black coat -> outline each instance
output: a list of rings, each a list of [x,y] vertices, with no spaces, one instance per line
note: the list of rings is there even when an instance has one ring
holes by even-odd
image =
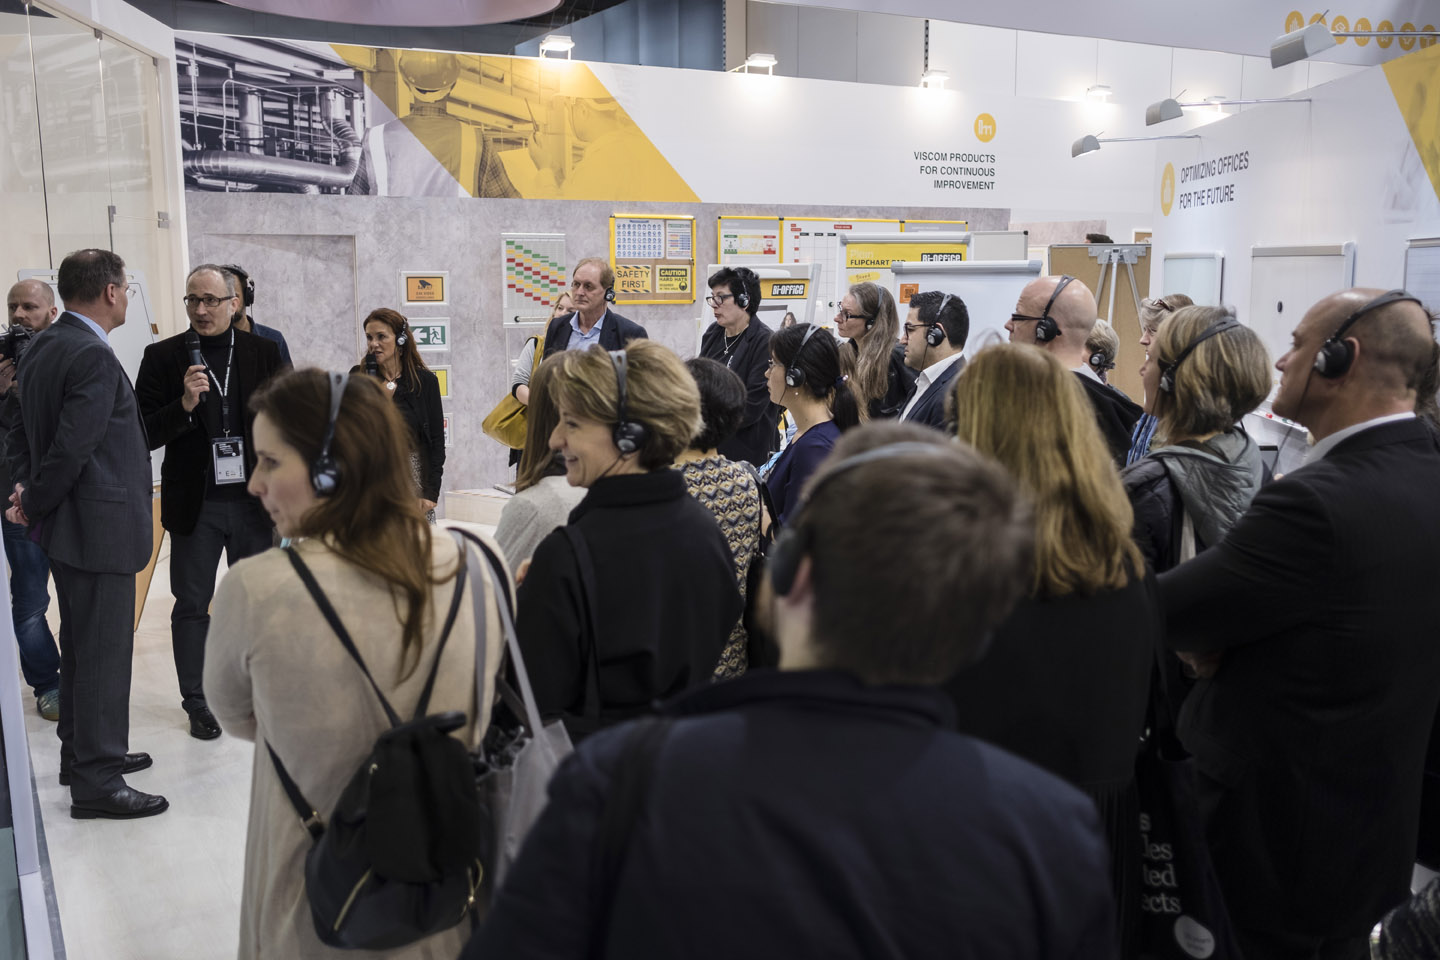
[[[1440,500],[1434,495],[1440,471],[1440,445],[1424,425],[1411,420],[1377,426],[1345,439],[1323,457],[1262,488],[1248,511],[1219,543],[1160,578],[1170,642],[1178,650],[1225,653],[1214,679],[1199,682],[1182,711],[1180,736],[1196,760],[1208,838],[1232,917],[1242,926],[1315,937],[1337,938],[1363,935],[1385,911],[1406,898],[1415,854],[1422,766],[1440,695],[1440,645],[1434,642],[1435,623],[1440,622]]]
[[[1143,409],[1114,388],[1084,374],[1076,373],[1091,403],[1099,427],[1114,461],[1118,467],[1123,467],[1129,450],[1135,425],[1143,413]]]
[[[966,358],[962,355],[944,371],[936,381],[928,386],[925,392],[915,404],[908,414],[903,416],[904,422],[929,425],[952,435],[955,433],[954,421],[947,417],[947,402],[955,381],[965,366]],[[901,410],[910,402],[908,398]]]
[[[746,387],[746,405],[741,424],[733,436],[719,445],[718,452],[732,461],[747,461],[756,466],[762,465],[779,446],[778,420],[780,407],[770,401],[767,376],[772,332],[763,322],[753,318],[732,345],[729,356],[725,354],[725,332],[717,323],[712,323],[702,336],[700,355],[724,364],[739,376]]]
[[[667,469],[646,474],[614,476],[596,481],[568,521],[585,540],[594,566],[599,625],[599,694],[603,726],[650,711],[653,702],[709,682],[731,631],[743,611],[729,547],[711,512],[689,495],[681,472]],[[551,532],[536,548],[529,571],[518,593],[518,636],[541,711],[549,716],[583,717],[588,643],[576,555],[561,530]]]
[[[393,396],[396,408],[407,425],[412,450],[418,454],[421,466],[420,496],[424,499],[438,503],[446,458],[444,439],[444,412],[437,374],[428,369],[420,368],[418,389],[402,371]],[[350,370],[352,375],[363,374],[364,365],[357,365]]]
[[[615,895],[603,954],[587,942],[593,926],[592,851],[599,820],[622,755],[627,728],[606,731],[582,745],[552,779],[549,802],[463,958],[575,960],[592,956],[702,960],[848,960],[1013,960],[1114,958],[1107,856],[1092,804],[1074,789],[1016,757],[950,730],[950,706],[931,688],[869,686],[844,673],[764,671],[701,689],[665,709],[678,718],[663,745]]]
[[[631,340],[648,338],[648,333],[644,327],[620,315],[612,310],[607,309],[599,338],[599,344],[607,350],[618,350]],[[550,320],[546,333],[542,359],[565,350],[573,332],[571,321],[576,313],[572,312]]]
[[[892,350],[887,371],[887,389],[883,396],[871,400],[868,405],[869,418],[873,420],[898,418],[913,391],[918,372],[907,366],[904,361],[905,347],[903,343],[896,343]],[[851,339],[850,344],[857,357],[859,352],[859,342]]]
[[[135,384],[135,392],[151,449],[167,448],[161,470],[161,519],[163,527],[172,534],[187,535],[193,532],[204,500],[213,463],[211,442],[200,406],[190,413],[183,409],[184,376],[191,363],[185,342],[187,331],[146,346]],[[232,417],[239,417],[244,443],[246,476],[253,475],[255,460],[253,433],[254,414],[249,410],[249,399],[259,387],[282,367],[279,347],[271,340],[235,328],[230,408]],[[213,386],[202,398],[201,404],[219,404],[220,393]]]

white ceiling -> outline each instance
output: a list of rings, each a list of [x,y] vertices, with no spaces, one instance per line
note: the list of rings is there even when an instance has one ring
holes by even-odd
[[[262,13],[290,16],[302,15],[307,18],[340,23],[387,26],[426,27],[465,26],[506,22],[539,16],[552,10],[559,5],[560,0],[304,0],[303,7],[294,0],[221,0],[230,5]]]

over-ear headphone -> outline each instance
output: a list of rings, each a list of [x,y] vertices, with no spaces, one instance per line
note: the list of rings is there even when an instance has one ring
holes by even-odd
[[[1088,360],[1089,367],[1097,370],[1102,369],[1107,370],[1114,369],[1115,365],[1114,361],[1108,361],[1103,353],[1097,351],[1091,354]]]
[[[1062,275],[1060,280],[1045,307],[1036,325],[1035,339],[1036,343],[1048,343],[1060,336],[1060,328],[1054,319],[1050,317],[1050,311],[1065,287],[1075,280],[1074,276]]]
[[[935,320],[930,324],[926,334],[925,341],[928,347],[939,347],[948,335],[943,325],[943,312],[952,296],[946,292],[940,306],[936,311]]]
[[[1212,337],[1241,325],[1235,318],[1231,317],[1216,322],[1205,330],[1185,347],[1171,364],[1160,363],[1161,373],[1158,389],[1166,393],[1173,393],[1175,388],[1175,371],[1183,360],[1189,356],[1201,343]]]
[[[330,388],[330,411],[319,454],[310,467],[310,476],[315,494],[322,498],[332,496],[338,488],[340,477],[340,467],[329,451],[333,442],[340,407],[349,377],[349,372],[331,372],[327,374]]]
[[[404,321],[400,331],[396,337],[396,343],[397,347],[402,347],[409,342],[408,333],[408,321]]]
[[[613,285],[605,287],[604,300],[608,303],[614,303],[616,300],[616,293]]]
[[[824,471],[807,493],[795,512],[796,521],[780,533],[768,552],[766,559],[766,567],[775,593],[780,596],[787,596],[793,588],[800,564],[810,547],[809,529],[799,522],[808,506],[834,478],[862,465],[879,460],[911,455],[928,456],[944,455],[951,452],[949,447],[914,441],[904,441],[883,445],[843,459]]]
[[[806,375],[804,370],[799,367],[798,363],[806,344],[819,328],[818,324],[810,323],[794,356],[785,369],[785,382],[788,387],[800,387],[806,383]]]
[[[1343,337],[1350,327],[1366,313],[1396,302],[1411,302],[1423,305],[1418,298],[1402,289],[1394,289],[1373,299],[1351,314],[1324,343],[1316,354],[1313,366],[1315,372],[1326,378],[1338,378],[1348,371],[1354,360],[1354,349]]]
[[[234,275],[240,283],[243,306],[248,307],[253,305],[255,300],[255,286],[248,274],[242,267],[234,264],[226,264],[222,268]]]
[[[641,448],[646,441],[647,429],[643,423],[629,420],[627,414],[627,355],[622,349],[607,352],[617,379],[617,421],[612,432],[612,439],[619,452],[623,455],[633,454]]]
[[[734,295],[736,305],[742,309],[748,309],[750,305],[750,297],[748,291],[749,286],[752,281],[758,283],[758,276],[748,268],[741,267],[735,271],[736,281],[739,285],[739,290]]]

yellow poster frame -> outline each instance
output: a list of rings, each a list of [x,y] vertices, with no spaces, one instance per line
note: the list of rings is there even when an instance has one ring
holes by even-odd
[[[609,231],[609,261],[612,269],[618,269],[621,265],[617,260],[617,220],[689,220],[691,257],[687,259],[653,258],[637,258],[624,260],[624,264],[630,266],[649,265],[652,275],[652,285],[658,285],[654,278],[658,275],[656,269],[660,266],[688,266],[690,273],[689,290],[684,294],[660,297],[657,291],[651,291],[652,299],[622,297],[617,290],[614,303],[630,305],[677,305],[694,304],[696,300],[696,216],[690,215],[634,213],[614,213],[610,216]]]

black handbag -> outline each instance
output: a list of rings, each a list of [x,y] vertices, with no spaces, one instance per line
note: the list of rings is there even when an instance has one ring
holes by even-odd
[[[461,555],[456,585],[431,668],[412,719],[404,723],[381,691],[323,591],[293,548],[286,548],[288,557],[327,621],[374,690],[391,725],[348,783],[325,824],[286,770],[276,751],[267,744],[278,778],[313,842],[305,858],[305,889],[317,935],[324,944],[343,949],[381,950],[401,947],[457,925],[474,907],[484,874],[479,796],[470,751],[449,733],[465,726],[465,715],[455,711],[425,716],[446,643],[455,621],[466,579],[465,550]]]
[[[768,531],[762,522],[756,550],[747,573],[747,589],[742,622],[747,634],[747,670],[777,666],[779,662],[779,648],[768,628],[768,617],[762,615],[759,606],[763,583],[767,574],[768,554],[776,538],[780,523],[767,485],[753,466],[747,462],[741,461],[757,484],[762,510],[769,518]]]

